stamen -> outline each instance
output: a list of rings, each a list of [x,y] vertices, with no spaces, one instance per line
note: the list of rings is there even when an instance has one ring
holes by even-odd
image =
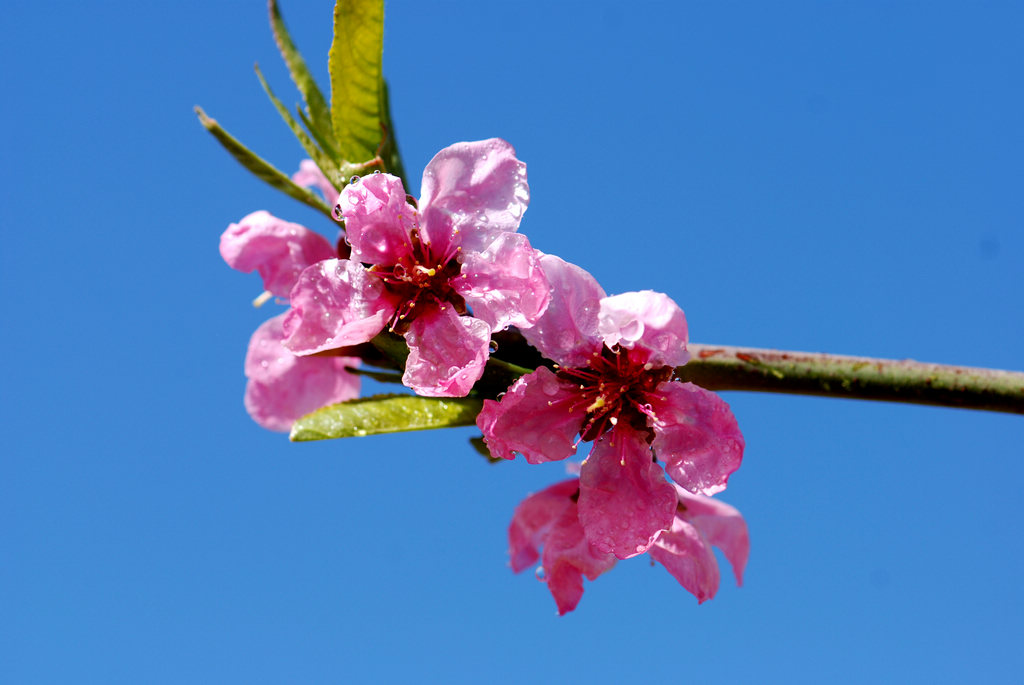
[[[264,291],[252,301],[252,305],[256,308],[260,308],[272,297],[272,293],[269,291]]]

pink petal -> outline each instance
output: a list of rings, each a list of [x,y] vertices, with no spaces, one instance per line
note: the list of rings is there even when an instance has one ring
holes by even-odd
[[[692,523],[713,546],[720,548],[732,567],[738,585],[742,584],[743,573],[749,556],[750,543],[747,525],[739,511],[730,505],[711,498],[691,494],[682,488],[676,485],[677,495],[686,512],[680,514]]]
[[[661,535],[649,552],[651,557],[663,565],[678,582],[701,602],[711,598],[716,594],[720,580],[718,565],[710,544],[695,526],[678,516],[672,523],[671,529]]]
[[[459,316],[451,305],[438,309],[430,309],[417,315],[405,336],[410,352],[402,382],[420,395],[435,397],[459,397],[467,395],[482,374],[489,354],[490,328],[484,321],[468,316]]]
[[[334,206],[339,195],[338,190],[332,185],[314,161],[310,159],[301,160],[299,170],[292,175],[292,181],[298,185],[306,187],[318,188],[329,206]]]
[[[465,249],[482,250],[497,231],[516,231],[529,201],[529,190],[526,178],[526,165],[515,157],[515,150],[504,140],[494,138],[489,140],[457,143],[440,151],[425,168],[422,181],[420,207],[423,217],[423,225],[431,244],[448,242],[455,231],[460,232]]]
[[[492,455],[497,458],[514,459],[516,452],[522,453],[528,462],[534,464],[564,459],[576,453],[575,439],[582,425],[586,408],[578,404],[573,386],[560,381],[547,367],[542,367],[516,381],[498,403],[487,399],[476,421]]]
[[[651,451],[641,434],[626,425],[620,425],[596,443],[591,453],[582,466],[580,478],[579,517],[589,540],[602,552],[612,552],[621,560],[646,552],[660,532],[671,526],[677,501],[674,489],[665,479],[661,469],[652,459]]]
[[[391,265],[412,252],[410,232],[418,223],[418,212],[406,201],[406,193],[400,178],[383,173],[369,175],[345,187],[338,198],[336,212],[339,208],[345,222],[346,235],[351,246],[353,260],[374,265]]]
[[[545,581],[556,602],[559,614],[563,615],[577,606],[583,594],[582,574],[592,581],[615,565],[616,560],[613,555],[599,551],[587,538],[577,516],[577,507],[574,503],[563,511],[561,517],[554,523],[544,544],[542,559]]]
[[[512,325],[525,328],[536,322],[547,305],[550,295],[550,287],[539,262],[539,256],[524,235],[503,232],[482,252],[468,251],[463,253],[462,273],[465,277],[456,279],[454,285],[472,309],[474,316],[487,322],[495,331]]]
[[[551,289],[551,296],[546,309],[533,327],[521,331],[527,340],[546,357],[566,367],[576,367],[585,366],[593,353],[601,349],[601,342],[597,334],[598,313],[601,299],[605,297],[603,289],[588,272],[553,255],[542,255],[540,262]]]
[[[657,456],[665,462],[666,471],[674,481],[689,491],[712,495],[725,489],[728,478],[741,464],[744,445],[744,440],[728,404],[716,394],[690,383],[669,382],[661,383],[656,392],[647,395],[654,417],[649,422],[655,431],[654,446]]]
[[[683,311],[666,294],[649,291],[631,292],[601,299],[598,328],[605,344],[610,348],[617,344],[624,348],[638,351],[638,360],[662,366],[682,366],[690,357],[686,350],[687,336],[687,325]]]
[[[245,391],[245,406],[252,418],[263,427],[278,431],[288,431],[295,420],[308,413],[325,406],[358,397],[360,377],[345,371],[345,367],[357,367],[360,359],[347,357],[298,357],[281,345],[283,334],[282,323],[286,315],[282,314],[263,323],[251,337],[245,363],[245,374],[249,380]]]
[[[578,479],[574,478],[553,485],[524,499],[516,508],[508,531],[510,561],[513,571],[517,573],[535,564],[539,559],[539,552],[553,525],[569,507],[575,507],[573,496],[578,492],[579,486]]]
[[[371,274],[359,263],[349,260],[330,259],[320,262],[303,271],[291,294],[291,309],[284,322],[285,346],[296,354],[309,354],[330,349],[367,342],[380,332],[395,310],[395,298],[385,290],[383,282]]]
[[[309,266],[319,261],[338,256],[335,248],[322,236],[300,225],[279,219],[262,210],[247,215],[238,223],[231,224],[222,235],[220,241],[220,253],[229,266],[246,273],[257,269],[263,280],[264,288],[279,297],[287,297],[301,272]]]

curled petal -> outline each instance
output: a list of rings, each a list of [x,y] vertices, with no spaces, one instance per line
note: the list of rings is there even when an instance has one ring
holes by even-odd
[[[475,316],[487,322],[494,331],[513,325],[522,328],[533,326],[547,305],[550,295],[550,287],[539,262],[539,254],[531,247],[527,238],[521,234],[502,232],[481,252],[467,251],[462,258],[462,278],[455,279],[456,288],[473,310]]]
[[[582,466],[580,479],[579,517],[588,538],[599,551],[612,553],[621,560],[646,552],[659,534],[671,525],[677,502],[674,489],[665,479],[660,467],[653,461],[649,447],[641,434],[628,426],[620,425],[598,442]]]
[[[331,259],[320,262],[303,271],[291,294],[291,309],[283,322],[284,345],[294,353],[304,355],[335,348],[367,342],[380,332],[393,314],[396,306],[394,297],[385,290],[383,283],[360,264],[350,260]]]
[[[681,366],[689,360],[687,349],[687,323],[683,312],[673,300],[664,294],[651,291],[625,293],[601,299],[598,326],[599,332],[605,344],[610,348],[617,344],[625,348],[637,351],[639,361],[668,366]]]
[[[513,571],[517,573],[531,566],[539,560],[539,553],[552,527],[568,507],[575,507],[574,495],[578,492],[579,486],[578,479],[574,478],[553,485],[524,499],[516,508],[508,531],[510,563]]]
[[[669,381],[660,385],[656,391],[647,395],[654,416],[648,421],[655,431],[654,447],[658,457],[664,461],[666,470],[674,481],[689,491],[712,495],[725,489],[728,478],[741,464],[744,445],[744,440],[728,404],[716,394],[692,384]]]
[[[577,505],[573,502],[552,526],[544,545],[542,560],[545,580],[561,615],[573,610],[578,605],[583,593],[582,575],[592,581],[615,565],[616,559],[612,554],[599,551],[587,538],[577,516]]]
[[[300,225],[279,219],[263,210],[246,215],[240,222],[230,224],[220,238],[220,253],[229,266],[245,273],[257,270],[262,278],[266,290],[279,297],[287,297],[302,271],[309,266],[319,261],[338,256],[335,248],[322,236]]]
[[[321,193],[329,206],[333,206],[339,194],[337,190],[328,180],[316,163],[310,159],[301,160],[299,170],[292,175],[292,181],[298,185],[305,187],[317,188]]]
[[[245,374],[249,380],[245,392],[245,406],[252,418],[263,427],[278,431],[288,431],[295,420],[308,413],[327,405],[352,399],[359,395],[360,377],[345,371],[345,367],[356,367],[359,362],[358,358],[342,357],[298,357],[282,345],[283,332],[282,323],[286,315],[282,314],[263,323],[251,337],[245,363]]]
[[[441,309],[431,309],[417,315],[406,334],[406,341],[410,350],[402,383],[420,395],[435,397],[459,397],[467,395],[482,374],[489,354],[490,328],[485,322],[470,316],[459,316],[450,305]]]
[[[579,432],[586,412],[585,406],[579,406],[572,388],[561,381],[547,367],[542,367],[522,377],[513,384],[500,401],[486,400],[477,420],[477,424],[492,455],[497,458],[514,459],[516,452],[522,453],[528,462],[533,464],[564,459],[576,453],[575,439]]]
[[[691,494],[679,486],[675,486],[681,506],[685,510],[681,515],[697,527],[711,545],[720,548],[731,565],[738,585],[742,584],[743,573],[749,556],[750,546],[749,534],[747,524],[738,510],[727,504],[711,498]]]
[[[677,517],[673,521],[670,529],[661,535],[650,551],[651,557],[663,565],[669,572],[683,587],[696,596],[701,603],[715,595],[719,586],[720,576],[717,562],[709,542],[696,526],[683,518]]]
[[[553,255],[543,255],[540,260],[542,268],[551,288],[551,297],[544,312],[533,327],[522,331],[527,340],[546,357],[564,366],[573,367],[586,365],[593,353],[602,347],[597,332],[597,325],[600,302],[605,296],[603,289],[588,272]]]
[[[516,231],[529,202],[529,190],[526,178],[526,164],[516,159],[513,147],[504,140],[495,138],[481,141],[456,143],[440,151],[425,168],[422,181],[420,207],[423,213],[423,225],[431,243],[439,245],[450,241],[455,231],[460,232],[464,249],[482,250],[498,231]]]
[[[406,193],[400,178],[385,173],[369,175],[345,187],[338,198],[338,206],[345,222],[346,235],[352,248],[352,257],[355,261],[376,265],[393,265],[402,257],[412,253],[411,231],[418,223],[418,212],[406,201]]]

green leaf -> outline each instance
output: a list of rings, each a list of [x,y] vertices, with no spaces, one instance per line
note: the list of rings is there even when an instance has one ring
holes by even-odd
[[[279,113],[307,153],[338,191],[345,186],[345,181],[342,177],[342,173],[333,160],[318,147],[302,127],[292,116],[289,111],[271,90],[259,67],[255,64],[254,68],[261,85]]]
[[[334,37],[329,55],[329,68],[332,90],[331,117],[339,154],[343,160],[350,162],[363,162],[375,157],[382,138],[380,111],[382,74],[383,24],[383,0],[337,0],[334,12]]]
[[[329,152],[337,149],[337,142],[334,133],[330,110],[323,95],[311,74],[304,60],[290,37],[277,4],[276,0],[270,0],[268,4],[272,31],[279,50],[288,68],[293,81],[302,95],[306,108],[306,112],[310,120],[309,127],[315,138],[324,141],[323,146]]]
[[[320,211],[333,220],[330,208],[313,192],[296,184],[286,175],[261,158],[220,127],[217,121],[209,117],[200,107],[196,106],[195,110],[202,124],[235,159],[256,176],[273,187],[298,200]]]
[[[293,425],[290,437],[291,441],[306,441],[442,428],[474,425],[478,414],[482,407],[482,400],[467,398],[437,398],[392,394],[362,398],[325,407],[301,418]]]

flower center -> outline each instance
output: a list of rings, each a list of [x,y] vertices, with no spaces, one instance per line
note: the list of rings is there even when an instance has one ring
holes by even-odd
[[[621,421],[625,421],[635,429],[645,432],[649,430],[647,420],[652,411],[647,395],[655,390],[660,383],[670,379],[673,373],[672,367],[664,366],[657,367],[636,361],[630,357],[629,351],[617,345],[613,348],[603,347],[600,353],[595,353],[587,367],[558,370],[557,376],[575,385],[578,390],[577,401],[572,408],[582,405],[586,407],[586,416],[580,434],[583,440],[588,441],[598,438]]]
[[[448,254],[436,255],[429,244],[421,240],[419,229],[414,227],[410,234],[412,249],[393,265],[375,265],[368,269],[384,281],[388,290],[400,296],[400,302],[389,323],[389,331],[405,334],[415,316],[429,306],[437,306],[443,309],[447,302],[461,315],[468,312],[464,299],[452,286],[453,280],[460,276],[461,265],[456,258],[460,249],[449,250]]]

